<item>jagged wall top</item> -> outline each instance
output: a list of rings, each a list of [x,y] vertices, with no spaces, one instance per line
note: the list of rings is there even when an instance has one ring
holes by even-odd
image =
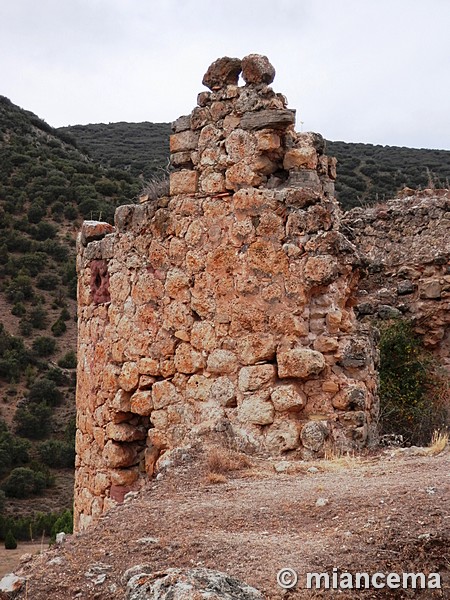
[[[242,59],[225,57],[218,59],[209,66],[203,78],[203,84],[212,90],[201,92],[197,98],[197,105],[190,115],[182,116],[174,122],[170,144],[172,168],[170,191],[171,195],[199,193],[205,195],[227,193],[248,187],[267,187],[273,189],[285,186],[293,187],[308,186],[330,195],[334,194],[335,160],[324,155],[325,145],[323,138],[317,134],[295,132],[295,110],[288,109],[285,96],[276,92],[268,85],[274,80],[275,70],[266,56],[251,54]],[[237,86],[240,73],[245,82],[245,86]]]

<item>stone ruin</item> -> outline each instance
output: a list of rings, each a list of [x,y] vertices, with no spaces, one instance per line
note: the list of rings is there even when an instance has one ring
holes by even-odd
[[[295,111],[287,108],[286,98],[269,87],[276,72],[265,56],[251,55],[242,59],[222,58],[211,64],[202,81],[212,91],[202,91],[191,114],[174,121],[170,144],[171,154],[170,197],[117,208],[114,227],[104,223],[85,222],[78,241],[79,307],[75,511],[75,529],[83,529],[153,474],[162,455],[171,449],[192,443],[207,434],[228,435],[240,448],[269,455],[285,454],[302,459],[322,456],[326,448],[359,449],[375,440],[377,412],[375,354],[370,327],[357,325],[353,308],[361,260],[354,246],[341,232],[339,207],[334,195],[336,160],[326,156],[324,139],[318,134],[295,132]],[[237,85],[240,74],[245,84]]]
[[[450,191],[446,189],[426,189],[418,192],[405,187],[397,198],[371,208],[356,208],[346,213],[342,223],[346,235],[357,247],[364,257],[367,267],[360,281],[355,310],[360,321],[371,321],[375,318],[379,320],[406,316],[420,336],[425,347],[434,354],[435,359],[450,375]]]

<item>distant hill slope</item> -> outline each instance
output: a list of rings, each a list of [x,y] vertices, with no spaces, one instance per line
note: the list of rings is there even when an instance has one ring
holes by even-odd
[[[132,174],[119,169],[106,169],[77,149],[75,141],[63,132],[58,132],[34,114],[15,105],[7,98],[0,97],[0,540],[3,534],[2,510],[19,515],[39,510],[43,512],[70,505],[73,483],[63,484],[64,490],[47,490],[47,499],[39,493],[56,474],[56,487],[61,479],[55,468],[65,467],[63,481],[67,481],[67,472],[73,462],[74,428],[69,425],[75,414],[76,308],[75,238],[84,218],[100,218],[111,221],[117,205],[132,202],[140,192],[141,184]],[[35,479],[33,474],[17,472],[22,467],[41,473]],[[3,491],[7,494],[6,509],[3,500]],[[17,500],[18,495],[32,497]],[[23,489],[24,477],[29,483]],[[16,479],[11,480],[14,470]]]
[[[428,186],[431,180],[436,187],[444,187],[449,185],[450,175],[450,151],[440,150],[415,149],[336,141],[327,141],[327,153],[338,158],[338,176],[336,188],[338,198],[345,209],[364,204],[369,204],[394,197],[399,189],[405,186],[415,189]],[[130,170],[133,175],[141,175],[146,181],[157,175],[168,165],[170,123],[121,123],[78,125],[58,129],[62,133],[71,135],[80,147],[96,160],[106,165]]]
[[[69,135],[76,140],[78,146],[94,159],[105,165],[128,170],[135,176],[141,176],[146,180],[159,175],[162,169],[167,168],[169,155],[169,138],[171,131],[170,123],[152,123],[148,122],[136,123],[117,122],[119,123],[79,125],[61,128],[58,131]]]
[[[361,205],[374,203],[395,197],[398,191],[405,186],[415,189],[430,187],[449,187],[450,175],[450,151],[440,150],[418,149],[357,143],[333,142],[327,141],[327,153],[338,158],[338,175],[336,183],[336,187],[338,198],[345,209]]]

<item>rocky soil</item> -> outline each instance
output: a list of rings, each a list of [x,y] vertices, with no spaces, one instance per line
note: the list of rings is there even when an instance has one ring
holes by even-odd
[[[421,449],[395,449],[373,456],[324,460],[315,463],[252,459],[250,463],[224,450],[200,454],[193,451],[178,451],[170,465],[139,494],[104,515],[98,524],[82,534],[69,536],[63,546],[53,548],[42,555],[24,557],[16,573],[28,579],[17,598],[38,600],[99,599],[126,598],[126,570],[138,565],[140,570],[153,573],[173,568],[205,567],[224,572],[260,590],[267,599],[298,599],[322,597],[321,593],[303,589],[307,571],[332,572],[333,567],[350,572],[440,572],[444,589],[432,591],[372,590],[335,593],[341,598],[450,598],[450,592],[450,453],[448,449],[437,456],[429,456]],[[299,573],[299,584],[294,590],[286,591],[277,586],[276,573],[284,567],[291,567]],[[334,592],[325,592],[325,597],[333,596]]]

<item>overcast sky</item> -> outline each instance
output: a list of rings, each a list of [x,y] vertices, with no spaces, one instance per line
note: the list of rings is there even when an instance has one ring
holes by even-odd
[[[122,121],[171,121],[195,107],[197,93],[203,90],[202,77],[211,61],[224,55],[241,57],[254,52],[268,55],[277,72],[273,87],[287,96],[290,108],[297,108],[297,129],[317,131],[329,139],[389,145],[450,149],[450,0],[17,0],[0,0],[0,92],[16,104],[34,112],[53,126]]]

